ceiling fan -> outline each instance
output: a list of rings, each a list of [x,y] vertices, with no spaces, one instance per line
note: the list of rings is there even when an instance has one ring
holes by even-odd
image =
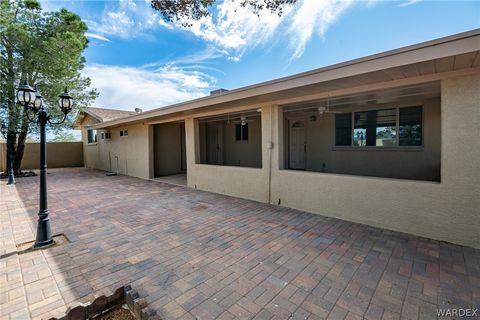
[[[255,121],[253,120],[248,120],[246,116],[242,114],[240,117],[240,120],[237,120],[233,122],[237,124],[239,123],[243,126],[247,124],[248,123]]]
[[[339,111],[335,111],[331,110],[330,111],[329,98],[328,96],[326,106],[319,106],[317,109],[320,116],[321,116],[325,113],[335,113],[333,114],[339,113],[343,113]]]

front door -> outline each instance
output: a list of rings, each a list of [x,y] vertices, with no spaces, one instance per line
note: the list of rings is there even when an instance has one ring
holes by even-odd
[[[306,151],[305,132],[305,128],[303,123],[295,121],[296,122],[291,123],[289,131],[289,169],[298,169],[305,170],[306,166],[305,155]]]
[[[219,165],[223,164],[223,156],[222,158],[223,152],[222,148],[223,142],[223,129],[222,124],[214,123],[208,123],[206,126],[207,139],[206,143],[207,147],[207,163],[210,164],[219,164]]]

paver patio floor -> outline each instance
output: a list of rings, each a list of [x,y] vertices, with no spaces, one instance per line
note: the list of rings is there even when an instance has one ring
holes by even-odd
[[[34,239],[38,193],[38,177],[18,179],[18,185],[10,187],[1,182],[1,246],[0,272],[1,278],[0,319],[46,318],[62,315],[68,306],[93,300],[94,295],[111,294],[114,289],[124,284],[132,284],[163,319],[362,319],[436,319],[436,308],[478,308],[480,304],[480,250],[445,243],[289,209],[156,182],[121,176],[107,177],[100,171],[75,168],[48,171],[49,203],[53,233],[66,233],[72,243],[19,255],[13,254],[16,244]]]

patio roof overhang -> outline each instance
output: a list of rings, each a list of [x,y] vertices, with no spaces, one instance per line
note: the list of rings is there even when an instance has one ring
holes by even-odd
[[[415,84],[425,83],[440,80],[449,76],[462,75],[480,72],[480,28],[470,31],[353,60],[294,75],[193,100],[159,108],[121,119],[99,123],[94,127],[103,128],[142,123],[158,123],[177,120],[193,115],[201,114],[205,115],[227,110],[232,112],[240,110],[258,107],[265,103],[283,105],[376,90],[386,89]]]

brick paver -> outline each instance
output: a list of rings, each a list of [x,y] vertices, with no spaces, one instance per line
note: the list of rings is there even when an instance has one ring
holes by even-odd
[[[16,244],[34,239],[38,193],[38,177],[21,178],[13,188],[1,183],[0,319],[46,318],[61,315],[68,306],[93,300],[95,295],[110,294],[120,285],[131,284],[164,319],[435,319],[437,308],[480,308],[480,250],[436,241],[294,210],[157,182],[122,176],[106,177],[102,172],[84,169],[49,170],[49,204],[54,234],[64,232],[72,243],[19,255],[14,253]]]

